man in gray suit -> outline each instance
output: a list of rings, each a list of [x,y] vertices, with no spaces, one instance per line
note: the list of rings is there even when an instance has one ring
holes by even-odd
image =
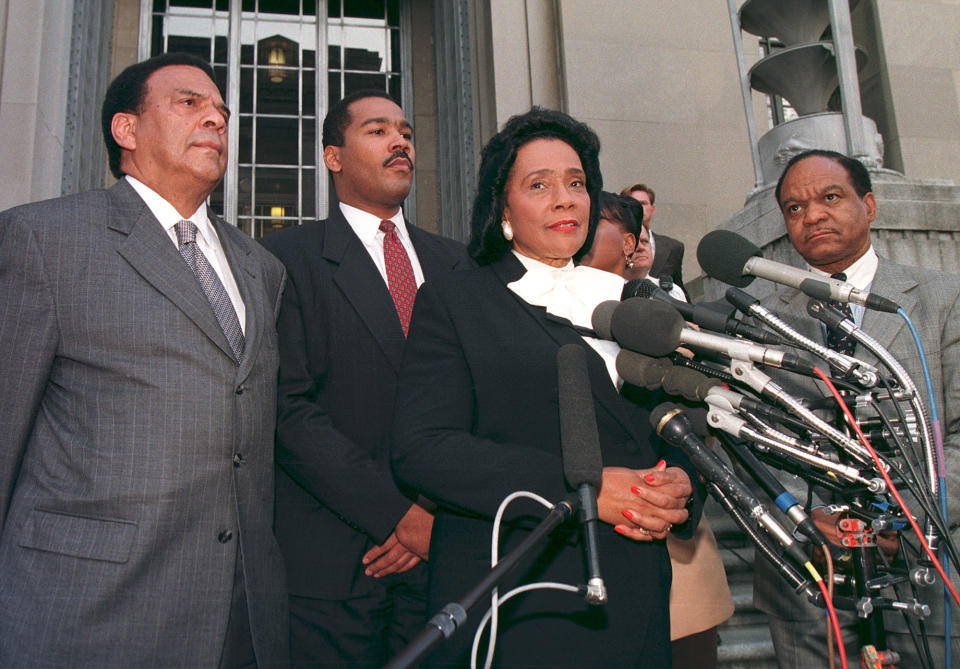
[[[775,192],[783,215],[788,236],[811,270],[828,276],[843,272],[848,283],[896,301],[918,329],[928,363],[934,395],[943,421],[951,531],[960,524],[958,500],[960,493],[960,291],[960,276],[901,265],[878,256],[870,243],[870,225],[877,213],[869,174],[860,162],[834,152],[815,150],[796,155],[786,167]],[[758,562],[755,578],[755,605],[770,616],[770,626],[780,666],[800,668],[827,666],[824,612],[794,595],[764,559]],[[909,329],[900,315],[871,311],[851,304],[855,323],[887,349],[904,367],[921,391],[925,406],[927,402],[920,363]],[[819,342],[826,337],[819,322],[805,315],[808,297],[796,289],[782,287],[762,303],[801,333]],[[944,667],[943,589],[939,577],[935,586],[920,588],[919,599],[932,606],[933,615],[925,621],[934,666]],[[901,615],[887,610],[883,615],[888,647],[901,653],[902,660],[897,666],[924,667]],[[859,647],[854,614],[839,611],[850,665],[856,664]],[[806,498],[806,486],[800,478],[782,474],[781,479],[798,499]],[[953,662],[960,661],[960,615],[953,610]],[[829,537],[836,522],[815,508],[814,518]],[[803,383],[791,387],[791,378],[778,378],[789,391],[803,393]],[[867,352],[856,349],[855,356],[875,365],[877,361]],[[922,517],[922,510],[913,503],[912,512]],[[955,564],[950,574],[957,575]],[[889,589],[882,594],[893,596]]]
[[[280,263],[244,234],[207,211],[205,200],[225,173],[227,111],[208,64],[187,54],[165,54],[128,68],[109,86],[101,116],[113,173],[121,180],[113,187],[19,207],[0,214],[0,532],[0,666],[165,667],[285,666],[289,661],[283,562],[273,535],[273,443],[278,356],[275,324],[285,272]]]

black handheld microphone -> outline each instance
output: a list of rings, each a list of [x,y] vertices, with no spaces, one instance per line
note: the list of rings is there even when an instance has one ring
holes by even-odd
[[[737,506],[745,511],[747,516],[755,519],[781,546],[798,564],[803,565],[808,559],[790,534],[769,512],[754,495],[695,433],[682,408],[670,403],[663,403],[653,410],[650,417],[651,424],[659,436],[672,445],[681,448],[700,472],[732,499]]]
[[[585,599],[589,604],[600,605],[607,603],[607,592],[600,573],[598,543],[598,512],[596,491],[600,486],[602,478],[602,460],[593,399],[584,348],[575,344],[567,344],[560,348],[557,355],[559,408],[564,475],[571,487],[577,490],[581,504],[581,520],[584,530],[589,576]]]
[[[764,345],[778,345],[784,343],[783,338],[775,333],[755,326],[733,317],[730,312],[725,313],[716,308],[703,304],[691,304],[674,298],[649,279],[634,279],[625,284],[621,299],[625,300],[634,297],[656,299],[671,305],[680,313],[684,320],[695,324],[704,329],[733,336],[739,336]]]

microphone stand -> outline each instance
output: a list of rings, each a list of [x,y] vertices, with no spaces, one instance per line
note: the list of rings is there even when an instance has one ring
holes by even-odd
[[[498,586],[519,561],[528,554],[554,529],[568,520],[579,507],[580,499],[577,493],[555,505],[548,514],[519,545],[507,554],[475,585],[459,600],[447,604],[429,620],[423,630],[412,640],[386,665],[385,669],[405,669],[414,665],[443,641],[459,629],[467,619],[467,612],[482,598],[488,595],[493,588]]]

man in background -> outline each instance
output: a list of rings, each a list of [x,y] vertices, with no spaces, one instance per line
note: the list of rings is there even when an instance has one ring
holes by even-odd
[[[680,241],[668,236],[658,233],[654,235],[652,228],[652,217],[655,212],[655,193],[653,189],[644,183],[637,183],[623,189],[619,194],[631,197],[640,202],[643,207],[643,219],[642,226],[648,231],[650,251],[653,255],[653,264],[649,272],[651,276],[659,278],[668,277],[685,292],[682,276],[682,270],[684,251],[684,245]]]

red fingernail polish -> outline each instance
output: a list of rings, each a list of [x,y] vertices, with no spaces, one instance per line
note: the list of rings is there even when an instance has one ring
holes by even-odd
[[[655,476],[651,474],[647,474],[642,477],[647,481],[647,482],[652,483],[656,480]]]
[[[626,533],[625,529],[619,526],[614,526],[614,531],[622,535]]]
[[[666,460],[662,459],[657,463],[656,467],[660,467],[664,465]]]
[[[634,516],[632,512],[628,510],[622,510],[622,515],[627,518],[631,520],[633,520]]]
[[[629,489],[635,494],[641,494],[641,490],[636,486],[633,486]]]

